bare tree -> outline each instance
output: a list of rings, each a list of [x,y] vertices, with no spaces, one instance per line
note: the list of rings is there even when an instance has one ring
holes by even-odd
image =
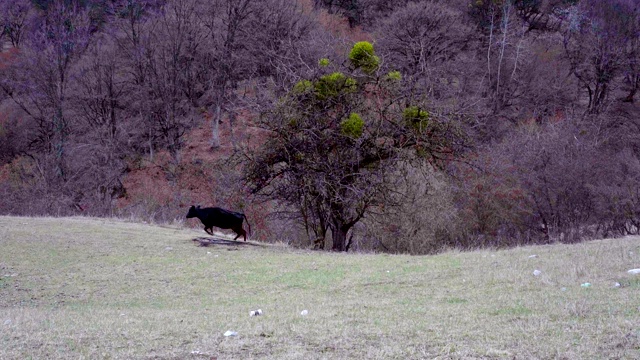
[[[219,126],[221,122],[224,108],[232,99],[244,72],[246,72],[244,55],[246,55],[248,40],[251,36],[248,24],[254,14],[258,2],[254,0],[217,0],[210,3],[201,19],[207,28],[210,41],[210,47],[207,57],[207,64],[212,70],[209,77],[213,108],[213,116],[211,144],[214,149],[220,146]]]
[[[72,113],[75,119],[75,142],[80,150],[75,159],[82,164],[82,174],[78,176],[79,187],[85,189],[83,202],[88,204],[82,207],[86,212],[97,214],[111,213],[114,200],[124,195],[122,180],[127,166],[123,160],[129,152],[133,151],[132,147],[127,145],[133,138],[135,124],[125,119],[126,111],[131,105],[132,87],[123,74],[123,59],[117,55],[117,48],[112,38],[103,34],[97,34],[74,72],[74,83],[70,90],[72,101]]]
[[[601,1],[585,0],[570,9],[566,16],[567,22],[563,42],[567,58],[571,65],[572,74],[577,78],[582,88],[586,90],[588,96],[587,113],[594,114],[600,113],[606,108],[615,78],[626,67],[633,66],[636,56],[633,44],[639,38],[637,5],[630,0]]]
[[[361,0],[314,0],[314,5],[317,7],[323,7],[327,9],[331,13],[338,12],[342,14],[347,18],[350,27],[354,27],[358,25],[362,22],[362,15],[363,9]]]
[[[442,98],[453,91],[442,91],[445,87],[450,89],[459,71],[448,65],[453,62],[472,45],[477,44],[477,40],[474,36],[472,28],[465,24],[464,15],[442,3],[433,1],[423,1],[418,3],[411,3],[404,7],[397,10],[381,23],[377,31],[379,38],[379,48],[385,59],[404,74],[408,83],[414,85],[413,91],[424,93],[431,97]]]
[[[68,118],[66,112],[69,104],[68,91],[71,70],[86,48],[90,38],[89,29],[89,19],[85,10],[76,4],[63,1],[56,1],[49,5],[46,13],[42,15],[31,35],[22,48],[20,59],[14,64],[12,76],[3,82],[2,87],[37,124],[36,136],[33,142],[38,148],[54,155],[54,171],[56,176],[64,180],[68,179],[66,155],[66,142],[70,131]]]
[[[0,3],[0,47],[2,44],[3,37],[7,37],[13,47],[19,47],[24,37],[25,31],[28,26],[29,21],[35,13],[35,10],[29,0],[2,0]]]
[[[193,53],[201,43],[199,37],[200,30],[196,15],[198,10],[193,0],[172,0],[165,5],[157,18],[153,20],[153,32],[149,34],[151,47],[146,53],[146,74],[147,80],[144,87],[148,96],[147,100],[149,115],[149,125],[156,129],[161,137],[162,143],[168,150],[176,167],[179,163],[183,137],[191,122],[192,104],[195,99],[188,97],[190,89],[183,87],[193,85],[188,77],[191,73],[195,54]]]

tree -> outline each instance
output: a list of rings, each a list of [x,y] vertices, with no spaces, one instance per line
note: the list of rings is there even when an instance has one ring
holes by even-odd
[[[32,143],[39,149],[54,156],[51,162],[56,177],[64,181],[68,180],[66,153],[67,138],[70,132],[70,124],[67,112],[70,100],[68,94],[72,68],[86,48],[90,38],[90,27],[88,15],[78,4],[61,0],[50,3],[46,12],[38,19],[34,29],[25,43],[19,57],[11,68],[12,72],[0,85],[37,124],[36,134]]]
[[[189,86],[195,87],[191,79],[194,67],[195,51],[203,42],[200,34],[203,29],[199,28],[196,16],[198,9],[194,1],[190,0],[175,0],[167,2],[156,18],[152,19],[154,31],[149,33],[151,42],[154,46],[146,51],[146,75],[145,92],[148,96],[149,125],[155,129],[159,135],[163,146],[168,150],[175,167],[180,163],[180,153],[183,143],[183,138],[191,123],[192,105],[196,100],[190,92]]]
[[[386,19],[382,21],[376,32],[379,37],[379,47],[385,56],[385,60],[390,63],[405,76],[408,84],[412,85],[413,90],[426,94],[430,97],[440,99],[447,96],[458,97],[455,93],[453,83],[459,83],[461,65],[456,69],[451,66],[463,52],[476,41],[472,28],[466,25],[463,20],[463,14],[443,3],[432,1],[424,1],[417,3],[412,3],[394,12]]]
[[[564,32],[563,42],[567,58],[571,65],[571,72],[579,82],[581,87],[586,90],[588,97],[587,113],[594,114],[601,113],[607,105],[613,82],[623,69],[635,71],[637,55],[637,42],[640,35],[639,16],[636,2],[629,0],[600,1],[596,0],[583,0],[567,12],[567,26]],[[632,74],[629,81],[633,83],[628,99],[633,98],[637,81]]]
[[[247,25],[255,14],[258,2],[254,0],[217,0],[212,2],[202,16],[202,20],[207,30],[210,41],[210,48],[206,56],[207,65],[212,69],[209,78],[213,108],[212,137],[211,142],[212,148],[218,148],[220,144],[219,126],[221,122],[225,105],[231,102],[240,80],[246,75],[248,62],[243,57],[246,53],[249,42],[247,41],[251,36]]]
[[[70,90],[75,121],[74,136],[77,142],[82,144],[81,156],[76,155],[82,165],[82,171],[76,178],[79,183],[76,187],[83,189],[84,197],[82,203],[88,205],[83,210],[95,214],[102,214],[111,212],[115,199],[124,195],[122,180],[126,167],[124,159],[129,152],[134,151],[130,145],[136,122],[126,118],[126,109],[131,106],[132,87],[120,69],[124,68],[122,58],[118,56],[117,49],[112,38],[103,34],[96,34],[94,40],[85,53],[82,60],[78,64],[74,83]]]
[[[8,38],[13,47],[19,47],[28,24],[28,22],[35,11],[28,0],[0,0],[0,46],[2,45],[2,41],[4,36]]]
[[[312,13],[305,11],[303,7],[297,3],[286,0],[271,0],[264,1],[256,15],[251,26],[256,32],[252,34],[248,54],[248,59],[244,59],[245,63],[250,61],[254,62],[252,74],[253,80],[271,84],[269,89],[280,94],[303,77],[311,76],[319,58],[327,56],[325,50],[334,44],[326,46],[329,37],[324,28],[318,24],[316,16]]]
[[[327,8],[330,13],[337,11],[343,12],[349,23],[349,26],[353,28],[361,23],[362,19],[362,5],[360,0],[314,0],[314,5],[317,7],[321,6]]]
[[[323,242],[326,233],[331,232],[333,251],[347,251],[351,244],[348,236],[355,225],[373,208],[384,204],[387,193],[394,192],[390,176],[395,164],[402,159],[426,161],[435,166],[441,166],[457,154],[460,139],[451,123],[415,103],[400,93],[401,74],[395,70],[383,75],[379,67],[379,61],[370,42],[355,43],[349,55],[349,68],[341,70],[325,61],[320,61],[324,66],[317,76],[299,82],[271,108],[262,114],[259,124],[271,134],[264,145],[254,153],[248,154],[246,166],[245,178],[253,193],[271,200],[277,200],[295,210],[298,219]]]
[[[297,77],[300,69],[308,67],[308,55],[314,47],[323,48],[316,43],[312,46],[300,46],[304,42],[309,42],[310,35],[322,34],[322,30],[317,28],[313,16],[306,14],[301,6],[295,2],[284,0],[267,0],[263,1],[247,0],[217,0],[208,5],[200,18],[207,30],[208,40],[202,52],[202,62],[207,68],[207,106],[212,116],[212,133],[211,142],[213,149],[220,146],[219,130],[224,114],[228,115],[230,131],[233,137],[233,125],[238,112],[238,105],[247,99],[241,96],[241,89],[251,87],[257,91],[266,89],[279,91],[283,82],[290,82],[291,78]],[[256,98],[261,97],[265,94],[257,94]]]

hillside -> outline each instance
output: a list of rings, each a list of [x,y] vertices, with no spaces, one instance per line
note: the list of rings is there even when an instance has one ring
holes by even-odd
[[[640,87],[640,13],[637,1],[617,0],[528,1],[340,0],[0,0],[0,171],[0,211],[1,215],[115,217],[158,223],[179,221],[189,205],[217,206],[245,213],[254,222],[255,238],[279,240],[299,247],[432,255],[443,249],[497,248],[640,235],[640,108],[637,100]]]
[[[0,217],[0,359],[36,358],[219,359],[336,359],[357,358],[380,359],[543,359],[638,358],[640,354],[640,277],[627,274],[628,269],[640,267],[640,237],[585,242],[580,244],[523,247],[502,251],[448,252],[435,256],[420,256],[330,253],[295,250],[284,246],[253,243],[199,247],[193,239],[204,236],[204,232],[173,227],[131,223],[113,219]],[[262,316],[249,317],[250,311],[262,309]],[[224,337],[227,330],[237,331],[236,337]]]

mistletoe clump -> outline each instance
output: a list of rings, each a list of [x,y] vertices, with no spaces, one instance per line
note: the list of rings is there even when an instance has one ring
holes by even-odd
[[[417,106],[410,106],[403,111],[403,118],[407,126],[412,128],[419,132],[423,130],[427,127],[430,114],[426,111]]]
[[[400,81],[402,80],[402,76],[400,72],[398,71],[391,71],[387,74],[387,78],[390,80],[395,81]]]
[[[351,113],[349,117],[345,119],[340,123],[340,127],[341,133],[354,139],[356,139],[362,136],[364,128],[364,121],[359,114],[355,113]]]
[[[340,72],[336,72],[322,76],[315,84],[315,89],[319,98],[327,98],[336,96],[343,92],[353,92],[357,90],[357,83],[355,79],[346,76]]]
[[[310,81],[305,79],[300,81],[294,85],[293,90],[294,93],[301,94],[313,89],[313,83]]]
[[[365,73],[370,74],[374,73],[378,69],[380,60],[378,56],[375,55],[374,49],[372,44],[363,40],[362,42],[357,42],[353,47],[349,55],[349,59],[353,67],[362,69]]]

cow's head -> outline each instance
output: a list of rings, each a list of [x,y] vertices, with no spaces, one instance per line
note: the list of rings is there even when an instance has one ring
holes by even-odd
[[[197,217],[197,210],[198,208],[199,210],[200,206],[191,206],[189,209],[188,214],[187,212],[186,218],[192,218]]]

